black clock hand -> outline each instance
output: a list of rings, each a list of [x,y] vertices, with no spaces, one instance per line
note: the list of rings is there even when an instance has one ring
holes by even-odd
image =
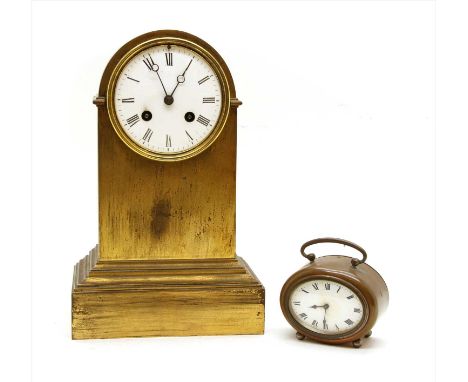
[[[164,85],[162,80],[159,74],[158,70],[155,70],[156,73],[159,79],[164,91],[166,96],[167,96],[167,92]]]
[[[144,62],[147,67],[152,71],[156,72],[157,75],[162,86],[166,96],[167,96],[167,92],[164,85],[162,80],[159,74],[159,66],[155,63],[150,54],[148,54],[149,58],[144,57]]]
[[[330,307],[328,306],[330,305],[326,304],[322,307],[324,307],[324,311],[323,326],[323,330],[328,329],[327,320],[326,322],[326,317],[327,309]]]
[[[185,77],[184,76],[186,72],[190,66],[193,60],[193,58],[192,58],[189,63],[188,65],[182,74],[177,77],[177,83],[175,87],[170,95],[172,97],[177,88],[179,84],[184,82],[185,81]]]

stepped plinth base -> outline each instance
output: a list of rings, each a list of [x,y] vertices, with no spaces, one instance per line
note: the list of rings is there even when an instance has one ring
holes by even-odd
[[[264,288],[242,258],[226,259],[133,261],[99,261],[97,246],[75,266],[72,297],[72,339],[118,338],[123,337],[219,335],[246,334],[264,334]]]

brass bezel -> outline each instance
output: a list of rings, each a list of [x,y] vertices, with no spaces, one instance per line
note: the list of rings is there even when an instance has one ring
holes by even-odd
[[[191,158],[201,153],[210,147],[214,143],[221,133],[227,121],[230,108],[230,89],[227,76],[220,62],[206,49],[202,46],[185,38],[168,36],[166,37],[158,37],[152,38],[137,45],[128,51],[117,64],[113,70],[108,84],[106,94],[108,114],[112,125],[119,138],[133,151],[138,154],[149,159],[159,161],[172,162],[179,161]],[[222,104],[220,114],[216,124],[208,136],[197,145],[189,149],[175,153],[157,153],[140,146],[128,136],[118,120],[115,110],[114,99],[115,88],[117,79],[128,62],[135,56],[144,50],[157,45],[175,45],[184,47],[193,51],[200,55],[210,64],[217,76],[220,83],[221,89]]]
[[[287,303],[287,320],[296,330],[306,336],[306,337],[320,341],[350,341],[350,339],[354,338],[356,333],[359,333],[367,323],[369,319],[369,306],[367,301],[361,291],[356,286],[340,277],[334,276],[327,274],[317,274],[313,275],[305,274],[293,281],[284,292],[284,298]],[[290,308],[291,308],[290,303],[291,294],[300,284],[318,279],[334,281],[343,285],[350,289],[357,295],[361,302],[363,307],[363,316],[358,326],[351,330],[341,333],[343,334],[329,335],[320,333],[313,331],[302,325],[302,323],[296,319]],[[295,324],[293,326],[292,320]]]

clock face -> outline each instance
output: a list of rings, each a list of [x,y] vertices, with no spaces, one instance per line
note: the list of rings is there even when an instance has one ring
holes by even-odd
[[[156,45],[141,51],[127,61],[117,78],[114,93],[114,103],[115,115],[124,133],[140,148],[156,154],[176,154],[194,149],[207,139],[214,130],[220,118],[223,100],[222,88],[215,70],[200,54],[189,48],[173,45]]]
[[[332,336],[341,335],[352,331],[360,325],[364,317],[363,303],[353,290],[338,282],[325,279],[314,279],[300,284],[293,290],[290,296],[289,307],[291,313],[295,320],[307,329],[321,335],[328,335]]]

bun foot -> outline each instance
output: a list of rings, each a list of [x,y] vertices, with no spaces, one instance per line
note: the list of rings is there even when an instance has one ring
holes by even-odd
[[[361,339],[360,339],[353,341],[352,344],[354,348],[360,348],[362,346],[362,342]]]
[[[304,340],[305,338],[306,337],[302,334],[298,332],[296,334],[296,338],[299,340]]]
[[[365,335],[365,338],[368,338],[372,335],[372,331],[371,331]]]

